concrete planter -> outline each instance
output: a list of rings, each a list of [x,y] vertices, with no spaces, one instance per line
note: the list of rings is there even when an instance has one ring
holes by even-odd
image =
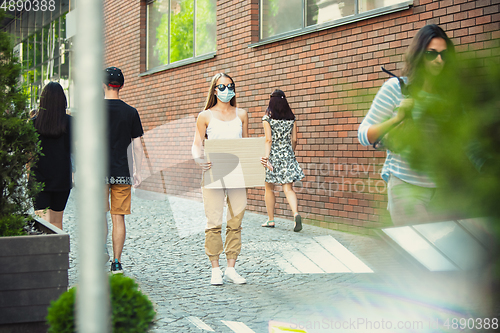
[[[0,332],[20,332],[25,330],[14,329],[14,324],[28,327],[37,323],[44,324],[48,306],[52,300],[56,300],[68,287],[68,276],[70,243],[68,234],[54,227],[49,222],[36,218],[36,228],[48,233],[47,235],[34,235],[11,237],[0,237]]]

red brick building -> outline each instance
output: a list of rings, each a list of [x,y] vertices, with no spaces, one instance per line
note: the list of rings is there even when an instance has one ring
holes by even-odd
[[[105,64],[122,68],[126,79],[121,98],[138,109],[143,122],[148,163],[145,167],[151,175],[145,182],[148,188],[169,194],[200,199],[200,171],[190,158],[196,116],[203,108],[210,80],[216,72],[225,72],[232,76],[236,84],[238,106],[248,111],[250,137],[263,136],[262,118],[268,102],[269,94],[276,88],[284,90],[297,119],[299,135],[296,156],[306,175],[304,181],[296,185],[300,210],[308,223],[339,230],[368,233],[370,229],[390,224],[386,209],[385,185],[379,174],[386,153],[362,146],[357,141],[357,129],[368,109],[375,94],[388,76],[380,71],[380,65],[399,74],[403,64],[403,55],[411,39],[422,26],[432,23],[439,24],[453,40],[459,52],[476,51],[479,56],[489,56],[498,45],[500,17],[498,0],[453,0],[435,1],[427,0],[401,1],[367,0],[295,1],[236,0],[216,1],[215,21],[195,16],[194,21],[202,21],[216,37],[212,45],[197,39],[205,33],[194,24],[195,46],[191,57],[177,62],[173,52],[175,14],[183,11],[186,0],[140,1],[109,1],[105,2]],[[169,55],[161,54],[151,35],[155,33],[159,44],[160,11],[171,13],[160,19],[170,23],[172,31],[167,43],[172,49]],[[264,189],[249,189],[248,210],[265,214]],[[291,218],[291,213],[282,194],[277,200],[277,216]],[[202,6],[215,5],[215,0],[197,1],[194,10],[203,13]],[[293,6],[302,10],[295,22]],[[196,50],[206,45],[201,55]]]

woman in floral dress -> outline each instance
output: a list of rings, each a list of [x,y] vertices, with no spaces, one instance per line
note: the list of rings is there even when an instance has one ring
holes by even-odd
[[[295,224],[294,229],[295,232],[302,230],[302,224],[298,209],[297,197],[293,189],[293,182],[304,178],[303,172],[296,160],[294,152],[297,142],[297,126],[295,123],[295,117],[288,103],[284,92],[280,90],[275,90],[270,96],[269,105],[263,118],[262,117],[266,140],[266,151],[265,155],[261,160],[262,164],[266,167],[265,202],[268,215],[268,221],[261,226],[266,227],[275,227],[274,216],[275,197],[274,190],[275,184],[281,184],[288,202],[294,215],[294,220]]]

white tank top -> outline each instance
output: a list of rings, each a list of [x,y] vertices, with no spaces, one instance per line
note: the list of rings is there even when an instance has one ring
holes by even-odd
[[[207,128],[207,133],[208,139],[233,139],[242,138],[242,122],[238,115],[237,107],[235,110],[236,116],[233,120],[227,121],[223,121],[215,118],[211,110],[209,109],[211,116],[209,124]]]

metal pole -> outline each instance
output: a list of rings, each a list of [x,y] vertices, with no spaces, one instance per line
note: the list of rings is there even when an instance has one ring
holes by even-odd
[[[77,107],[77,112],[75,116],[76,170],[77,182],[76,180],[79,240],[78,248],[79,254],[79,278],[76,308],[77,331],[81,333],[107,333],[110,329],[109,312],[109,289],[103,260],[105,245],[105,229],[104,184],[107,155],[107,138],[105,134],[106,120],[104,109],[102,81],[103,74],[103,5],[102,0],[86,0],[78,2],[77,11],[77,34],[75,38],[76,50],[75,55],[76,69],[75,76]]]

